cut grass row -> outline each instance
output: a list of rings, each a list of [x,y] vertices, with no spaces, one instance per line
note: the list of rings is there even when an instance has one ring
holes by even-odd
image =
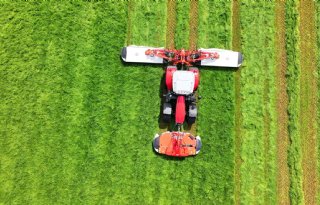
[[[287,86],[286,74],[287,70],[286,36],[285,29],[286,31],[285,22],[285,1],[276,1],[275,15],[276,15],[275,19],[276,35],[275,43],[276,53],[276,77],[277,99],[277,113],[278,111],[277,122],[278,126],[277,133],[277,168],[278,166],[277,175],[277,194],[278,204],[290,204],[289,193],[289,189],[290,183],[289,178],[288,155],[289,138],[288,133],[288,95],[286,90]]]
[[[174,43],[175,37],[174,39],[175,35],[176,19],[176,2],[174,1],[168,1],[167,4],[167,20],[166,37],[166,48],[170,49],[174,49],[175,47],[175,41]]]
[[[316,51],[316,17],[315,2],[311,0],[299,3],[299,31],[300,39],[299,44],[300,58],[302,63],[300,65],[301,73],[300,77],[301,81],[300,93],[301,105],[300,110],[301,114],[300,121],[301,126],[302,152],[302,161],[303,181],[304,203],[307,204],[316,204],[316,199],[318,182],[317,175],[317,141],[316,137],[317,133],[317,115],[316,117],[317,109],[317,81],[316,77],[317,67],[316,69],[317,64],[315,60],[317,58]]]
[[[234,204],[240,204],[241,186],[241,170],[240,170],[242,162],[241,155],[241,141],[242,143],[241,134],[241,123],[242,125],[241,105],[242,101],[241,96],[241,67],[235,72],[234,76],[235,84],[234,82],[235,89],[234,87],[235,93],[235,122],[234,129],[235,133],[234,152],[234,158],[235,163],[234,168]],[[241,52],[241,38],[240,15],[240,2],[236,0],[232,0],[232,4],[232,50]]]
[[[189,10],[189,26],[190,30],[189,33],[189,49],[192,50],[196,50],[197,48],[197,44],[198,26],[198,19],[199,15],[198,10],[199,12],[198,5],[198,1],[194,0],[191,0]]]
[[[275,99],[275,78],[274,80],[275,72],[274,38],[275,34],[274,25],[274,3],[266,2],[255,2],[245,1],[240,3],[240,19],[241,29],[242,51],[245,57],[245,61],[241,73],[240,89],[241,97],[241,157],[242,161],[240,171],[241,186],[240,195],[240,202],[243,204],[274,204],[276,201],[276,154],[276,122]]]

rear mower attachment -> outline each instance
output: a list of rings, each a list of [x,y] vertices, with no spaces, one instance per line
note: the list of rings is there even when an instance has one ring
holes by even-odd
[[[192,134],[178,131],[176,131],[170,132],[168,131],[161,134],[156,134],[153,141],[153,147],[156,152],[160,154],[177,157],[184,157],[196,155],[199,153],[202,146],[201,138],[198,136],[194,137]]]

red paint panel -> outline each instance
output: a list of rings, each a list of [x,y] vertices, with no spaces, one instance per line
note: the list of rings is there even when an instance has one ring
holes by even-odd
[[[193,72],[195,76],[194,90],[196,90],[197,89],[200,82],[200,74],[198,68],[194,67],[191,67],[189,70]]]
[[[185,96],[178,96],[176,105],[175,120],[177,124],[183,124],[185,119],[186,111],[185,100]]]
[[[173,74],[177,69],[177,67],[175,66],[168,66],[166,70],[166,85],[168,90],[172,90],[172,80]]]

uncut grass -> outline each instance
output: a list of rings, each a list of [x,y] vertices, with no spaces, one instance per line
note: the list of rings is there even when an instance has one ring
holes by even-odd
[[[162,65],[151,66],[147,65],[136,64],[124,66],[127,70],[128,84],[127,92],[128,94],[127,98],[128,104],[123,106],[123,109],[130,109],[133,114],[132,119],[122,123],[119,129],[124,129],[124,134],[132,132],[130,139],[122,139],[128,142],[128,147],[133,147],[135,148],[123,151],[132,155],[130,160],[132,164],[128,166],[129,170],[127,170],[133,178],[132,183],[131,195],[136,197],[134,202],[141,203],[156,203],[161,196],[161,192],[160,185],[163,183],[159,167],[162,166],[157,164],[159,160],[159,156],[155,155],[151,145],[153,137],[158,130],[158,119],[160,103],[159,92],[161,79],[163,72]],[[130,42],[129,44],[161,47],[165,46],[165,35],[166,21],[166,8],[166,1],[152,2],[147,3],[143,2],[138,2],[131,6],[131,18],[128,23],[132,30],[132,35],[126,35]]]
[[[201,137],[204,145],[201,152],[197,158],[204,161],[202,166],[198,160],[196,163],[205,168],[206,172],[210,172],[212,174],[203,174],[205,180],[199,184],[198,180],[194,182],[199,191],[206,193],[207,197],[202,202],[206,203],[221,204],[232,204],[234,200],[233,197],[234,176],[233,172],[234,168],[234,153],[233,149],[234,139],[234,134],[233,130],[234,122],[234,80],[233,75],[234,69],[221,69],[220,68],[201,68],[201,83],[199,89],[199,95],[203,97],[199,103],[199,117],[197,125],[198,133]],[[203,48],[219,48],[230,49],[231,41],[231,27],[230,23],[231,17],[231,2],[213,1],[215,2],[205,1],[199,1],[199,10],[198,41],[198,47]],[[196,202],[201,203],[201,201]]]
[[[241,174],[241,190],[240,201],[244,204],[274,204],[276,201],[276,183],[275,179],[276,165],[275,157],[276,137],[276,128],[275,120],[276,120],[274,80],[274,34],[274,3],[245,1],[241,3],[240,8],[241,38],[242,36],[242,51],[245,57],[245,61],[241,73],[241,90],[242,102],[241,106],[242,118],[242,124],[241,128],[242,138],[241,154],[242,162],[240,170]]]
[[[95,203],[107,200],[117,194],[110,184],[111,178],[118,177],[116,170],[111,165],[113,142],[112,135],[117,127],[111,123],[116,112],[117,99],[109,96],[115,96],[120,91],[115,88],[121,88],[119,83],[110,81],[117,77],[121,64],[118,60],[118,52],[124,40],[125,25],[118,20],[126,22],[125,3],[111,5],[103,3],[69,3],[63,4],[44,2],[37,3],[9,4],[3,4],[1,17],[3,41],[1,45],[1,76],[5,79],[1,84],[2,95],[4,99],[1,103],[1,129],[3,134],[1,138],[1,161],[5,165],[1,167],[1,203],[36,203],[40,204],[57,203]]]
[[[189,35],[190,31],[189,19],[190,1],[176,1],[176,20],[175,37],[174,41],[175,45],[175,49],[183,49],[181,48],[188,49],[189,47]]]

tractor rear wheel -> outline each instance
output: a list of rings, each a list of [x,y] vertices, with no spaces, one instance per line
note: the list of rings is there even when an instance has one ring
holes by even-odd
[[[155,137],[153,143],[154,150],[155,149],[159,149],[160,145],[159,143],[160,139],[159,136],[157,137]]]
[[[193,117],[187,116],[187,123],[190,125],[194,124],[196,120],[196,117]]]
[[[171,119],[171,115],[163,114],[162,119],[164,123],[170,123]]]
[[[199,153],[202,146],[201,138],[198,136],[196,138],[196,153],[198,154]]]
[[[163,107],[162,119],[164,123],[170,123],[171,119],[172,109],[172,107],[170,103],[165,103],[164,102]]]

